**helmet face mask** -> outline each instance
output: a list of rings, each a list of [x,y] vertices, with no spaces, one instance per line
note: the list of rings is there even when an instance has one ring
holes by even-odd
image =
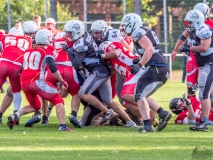
[[[103,39],[105,38],[109,29],[108,30],[108,26],[107,23],[103,20],[97,20],[92,23],[90,32],[93,37],[95,41],[100,43],[102,40]]]
[[[82,36],[83,36],[84,32],[84,26],[83,22],[82,22],[78,20],[72,20],[70,21],[69,21],[65,24],[64,29],[65,34],[66,32],[65,36],[68,40],[72,42],[72,41],[76,41],[78,39]]]
[[[134,13],[130,13],[126,15],[122,18],[122,21],[120,27],[121,34],[124,36],[129,35],[127,36],[131,36],[132,33],[137,27],[142,26],[142,21],[140,16]]]
[[[181,113],[185,110],[187,109],[187,105],[186,104],[183,100],[182,98],[173,98],[170,102],[169,107],[171,111],[175,114],[177,114],[177,115]]]
[[[192,32],[197,30],[200,25],[204,24],[205,19],[203,13],[201,11],[197,10],[192,10],[188,12],[185,17],[184,22],[184,27],[188,32]]]

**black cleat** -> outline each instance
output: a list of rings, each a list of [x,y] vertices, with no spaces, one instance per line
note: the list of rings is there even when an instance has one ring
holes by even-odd
[[[8,117],[7,126],[11,129],[13,129],[13,126],[16,125],[17,121],[19,120],[16,114],[13,114]]]
[[[42,120],[41,124],[46,125],[48,124],[48,117],[46,116],[42,116]]]
[[[41,121],[40,114],[34,114],[34,115],[31,119],[26,122],[24,126],[27,127],[32,127],[35,123],[39,123]]]
[[[138,132],[155,132],[155,130],[153,126],[152,125],[148,125],[146,123],[143,127],[138,130]]]
[[[74,127],[78,128],[82,128],[82,126],[80,122],[76,116],[70,115],[69,119],[70,123],[72,123]]]
[[[103,117],[99,124],[103,124],[104,123],[108,120],[112,119],[114,115],[113,114],[113,110],[111,109],[109,109],[109,114],[108,112],[104,113]]]
[[[160,131],[164,129],[167,125],[169,120],[171,119],[172,115],[170,112],[164,110],[164,112],[163,110],[161,114],[159,114],[159,122],[157,130]]]
[[[190,130],[195,131],[199,131],[208,132],[209,131],[208,126],[209,126],[209,122],[207,121],[202,122],[201,120],[201,122],[197,124],[194,126],[189,127]]]

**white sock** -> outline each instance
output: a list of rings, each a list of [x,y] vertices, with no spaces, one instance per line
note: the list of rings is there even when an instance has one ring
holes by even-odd
[[[14,106],[14,110],[19,110],[20,108],[21,103],[22,99],[20,92],[15,92],[17,93],[13,93],[13,100]]]

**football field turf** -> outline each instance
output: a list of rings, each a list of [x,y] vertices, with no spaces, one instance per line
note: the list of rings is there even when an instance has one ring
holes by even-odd
[[[27,119],[31,118],[33,113],[21,117],[19,126],[14,126],[13,131],[6,126],[7,118],[12,112],[13,106],[10,107],[3,116],[3,124],[0,125],[0,160],[70,160],[174,160],[185,160],[194,159],[192,155],[193,152],[200,159],[213,159],[208,156],[213,150],[213,130],[210,126],[210,132],[193,132],[188,129],[190,125],[174,125],[174,114],[168,125],[163,131],[152,133],[138,133],[136,128],[130,128],[110,126],[98,127],[86,127],[79,129],[74,128],[69,122],[68,118],[70,111],[70,97],[65,98],[66,116],[67,124],[73,128],[74,132],[59,132],[58,129],[59,125],[55,113],[55,107],[52,111],[48,125],[35,124],[32,128],[25,128],[24,125]],[[178,82],[168,82],[151,97],[156,99],[163,108],[168,109],[168,103],[172,98],[181,96],[184,93],[186,93],[186,84]],[[22,107],[27,103],[25,97],[23,96]],[[81,117],[83,106],[77,116]],[[0,94],[0,100],[3,99],[4,94]],[[199,148],[195,151],[195,147]]]

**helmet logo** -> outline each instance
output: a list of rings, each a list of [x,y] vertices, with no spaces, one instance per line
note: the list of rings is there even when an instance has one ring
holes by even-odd
[[[81,29],[80,28],[80,25],[76,23],[77,24],[75,24],[71,27],[77,30]]]
[[[199,18],[199,14],[197,13],[193,13],[190,17],[191,19],[196,20]]]
[[[129,23],[131,18],[130,16],[126,16],[123,22],[124,23]]]

